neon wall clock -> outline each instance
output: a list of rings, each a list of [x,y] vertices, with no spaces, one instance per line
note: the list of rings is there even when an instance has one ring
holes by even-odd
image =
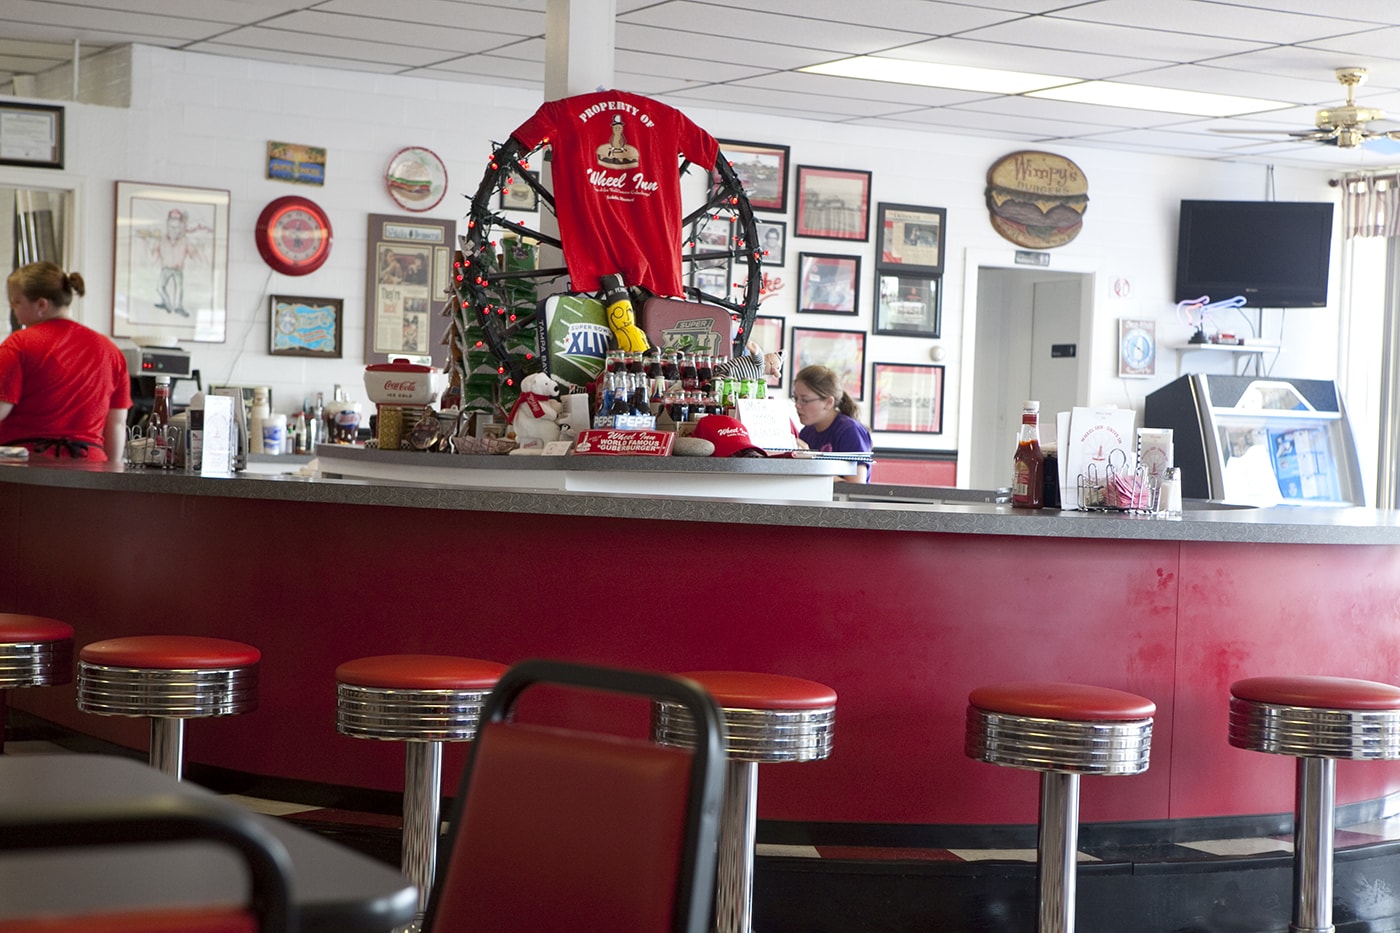
[[[311,200],[299,196],[284,196],[271,201],[262,211],[256,224],[256,240],[259,253],[267,264],[277,271],[289,275],[305,275],[318,269],[328,258],[333,236],[331,225],[326,213]]]

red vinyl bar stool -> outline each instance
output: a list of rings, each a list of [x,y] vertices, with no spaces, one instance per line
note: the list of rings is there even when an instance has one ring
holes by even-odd
[[[94,714],[151,718],[149,764],[179,780],[182,776],[184,720],[242,714],[256,710],[260,651],[251,645],[220,638],[178,635],[127,636],[91,643],[80,650],[77,683],[77,708]]]
[[[968,757],[995,764],[1041,772],[1037,868],[1039,933],[1072,933],[1075,927],[1076,857],[1078,842],[1079,783],[1081,775],[1134,775],[1148,770],[1155,703],[1145,698],[1119,690],[1078,684],[1049,682],[1013,682],[979,687],[969,694],[965,751]]]
[[[0,752],[4,751],[5,727],[7,716],[6,691],[11,688],[66,684],[72,680],[73,628],[66,623],[41,616],[0,612]]]
[[[1384,683],[1328,676],[1276,676],[1244,679],[1230,685],[1229,742],[1234,747],[1296,757],[1294,836],[1294,902],[1290,931],[1297,933],[1332,933],[1335,781],[1336,760],[1400,760],[1400,688]]]
[[[483,702],[507,668],[496,662],[451,656],[406,654],[367,657],[346,662],[337,667],[337,732],[353,737],[407,742],[400,868],[419,889],[418,917],[421,921],[434,882],[440,827],[440,793],[443,741],[470,741],[476,737]]]
[[[757,764],[761,763],[810,761],[828,758],[832,747],[836,694],[832,688],[816,682],[782,675],[720,671],[701,671],[678,675],[699,683],[721,709],[726,729],[726,776],[720,824],[719,861],[716,888],[716,930],[720,933],[750,933],[752,926],[753,879],[757,808]],[[653,707],[652,739],[662,744],[690,747],[694,744],[694,724],[679,705],[661,702]]]

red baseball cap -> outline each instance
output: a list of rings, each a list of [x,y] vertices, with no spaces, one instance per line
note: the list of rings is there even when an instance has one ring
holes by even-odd
[[[734,417],[712,414],[701,418],[694,430],[692,436],[709,441],[715,446],[714,457],[754,456],[767,456],[766,451],[754,444],[744,424]]]

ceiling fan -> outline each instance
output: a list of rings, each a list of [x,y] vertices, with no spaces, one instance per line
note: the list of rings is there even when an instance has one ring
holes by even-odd
[[[1342,106],[1317,110],[1315,118],[1316,129],[1295,131],[1254,131],[1218,129],[1214,132],[1249,135],[1263,133],[1273,135],[1282,133],[1300,141],[1318,142],[1344,148],[1357,148],[1370,139],[1385,139],[1400,140],[1400,130],[1374,130],[1366,128],[1368,123],[1384,119],[1384,111],[1374,108],[1357,106],[1355,102],[1355,89],[1366,81],[1368,69],[1358,66],[1335,68],[1336,79],[1346,88],[1346,102]]]

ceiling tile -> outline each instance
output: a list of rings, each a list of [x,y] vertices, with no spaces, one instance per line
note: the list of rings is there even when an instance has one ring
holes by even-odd
[[[853,99],[820,95],[798,94],[780,91],[755,89],[739,84],[709,86],[677,92],[674,96],[692,100],[701,100],[726,104],[743,105],[746,110],[758,106],[808,114],[809,119],[815,114],[843,116],[872,116],[909,109],[898,104],[883,103],[878,105]]]
[[[418,24],[375,18],[366,18],[314,12],[295,12],[265,21],[259,28],[329,38],[347,39],[437,50],[473,53],[493,48],[519,37],[503,33],[441,25],[428,30]],[[228,37],[237,43],[239,32],[230,32]]]
[[[908,32],[912,30],[922,35],[948,35],[1017,18],[1026,14],[978,5],[942,2],[935,0],[881,0],[869,3],[853,3],[848,0],[767,0],[761,6],[762,12],[805,20],[817,20]],[[707,4],[741,10],[752,10],[756,5],[750,0],[702,0]]]
[[[89,35],[123,35],[130,37],[123,41],[137,41],[141,37],[150,36],[178,40],[194,40],[218,34],[226,29],[226,25],[186,18],[175,14],[159,15],[118,11],[103,7],[31,0],[5,0],[2,17],[6,20],[61,28],[67,38],[85,38]],[[16,38],[15,34],[7,30],[7,37]]]
[[[619,21],[616,33],[615,44],[617,48],[649,52],[664,49],[680,57],[744,65],[757,63],[776,69],[789,69],[830,60],[833,55],[794,46],[770,44],[759,40],[734,39],[728,36],[698,33],[688,33],[678,42],[675,34],[657,27],[638,25]]]
[[[1001,63],[1001,67],[1013,67],[1019,71],[1087,79],[1100,79],[1160,66],[1161,60],[1111,55],[1090,51],[1068,51],[1054,48],[1007,44],[976,39],[954,37],[936,39],[898,48],[879,56],[975,67],[989,67],[989,63]]]
[[[1208,0],[1208,2],[1225,3],[1229,5],[1268,10],[1275,10],[1314,15],[1324,12],[1328,15],[1362,22],[1400,25],[1400,6],[1392,0],[1346,0],[1345,4],[1333,4],[1325,11],[1321,10],[1317,0]]]
[[[465,3],[454,0],[393,0],[392,4],[381,0],[330,0],[322,3],[304,4],[318,12],[365,18],[371,21],[387,20],[394,22],[460,29],[479,29],[525,35],[543,35],[545,28],[544,1],[514,4]]]
[[[289,60],[287,50],[229,45],[217,42],[199,43],[193,50],[203,53],[214,54],[286,64]],[[296,63],[307,66],[343,69],[347,59],[308,50],[296,55]],[[356,70],[382,74],[395,74],[402,70],[400,66],[387,63],[362,61]]]
[[[1370,79],[1356,93],[1360,104],[1394,113],[1400,127],[1400,0],[1354,0],[1326,5],[1313,0],[884,0],[860,4],[834,0],[617,0],[615,84],[676,103],[839,123],[912,128],[1019,141],[1052,140],[1100,148],[1258,162],[1335,166],[1400,164],[1400,151],[1354,150],[1292,142],[1286,137],[1215,134],[1215,129],[1307,130],[1318,108],[1342,103],[1346,94],[1333,75],[1336,66],[1366,66]],[[36,74],[68,62],[76,38],[84,55],[129,42],[260,60],[287,61],[381,74],[404,74],[539,90],[544,78],[545,0],[122,0],[0,0],[0,84],[7,74]],[[876,83],[799,73],[795,69],[855,54],[870,54],[967,66],[1018,70],[1291,102],[1285,110],[1216,121],[1148,111]]]
[[[767,45],[795,45],[807,49],[853,54],[872,52],[921,40],[925,36],[911,25],[904,30],[882,29],[814,19],[785,17],[752,8],[718,7],[689,0],[674,0],[617,17],[618,22],[655,27],[709,36],[749,36]]]
[[[1138,0],[1100,0],[1094,3],[1070,6],[1048,15],[1065,19],[1178,32],[1184,36],[1197,37],[1210,36],[1228,38],[1249,35],[1255,42],[1289,44],[1364,30],[1374,25],[1361,22],[1334,20],[1324,16],[1308,15],[1198,0],[1153,0],[1149,4]],[[1344,4],[1333,4],[1344,9]]]
[[[441,50],[412,46],[292,32],[258,27],[247,27],[234,30],[219,37],[218,46],[281,52],[285,62],[288,53],[363,62],[369,71],[381,70],[380,66],[420,67],[444,58]],[[201,44],[197,43],[189,47],[195,51],[201,51]]]
[[[965,33],[964,38],[1036,48],[1054,48],[1091,53],[1102,51],[1143,59],[1172,62],[1190,62],[1257,49],[1268,44],[1244,39],[1197,36],[1175,32],[1162,32],[1115,25],[1097,24],[1043,16],[1033,20],[1022,20]]]

